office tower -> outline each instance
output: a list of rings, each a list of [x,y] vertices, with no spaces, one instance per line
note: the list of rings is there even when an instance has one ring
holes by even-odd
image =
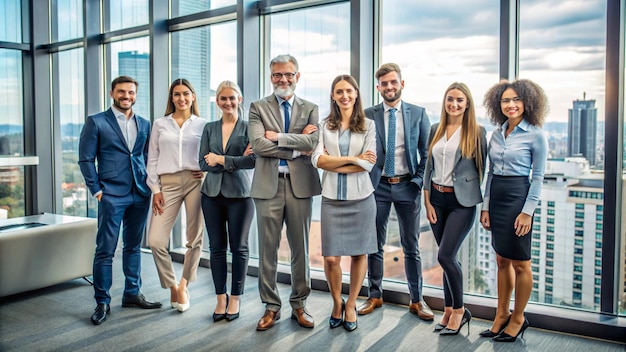
[[[597,109],[595,106],[595,100],[585,100],[584,95],[582,100],[577,100],[573,101],[573,108],[568,111],[568,134],[569,138],[568,147],[568,156],[582,156],[586,158],[591,166],[596,166],[596,139],[597,117]]]
[[[133,111],[144,118],[150,119],[151,112],[150,109],[150,68],[149,63],[150,55],[147,53],[140,53],[135,51],[118,52],[118,69],[119,75],[126,75],[135,79],[140,84],[137,91],[136,102],[133,107]]]
[[[210,106],[210,102],[215,100],[214,97],[215,92],[210,90],[210,43],[211,33],[210,26],[203,26],[197,28],[178,33],[171,33],[171,66],[172,80],[179,78],[185,78],[192,84],[196,92],[196,96],[201,117],[211,121],[217,119],[217,115]],[[195,13],[206,10],[208,5],[206,0],[189,0],[182,2],[172,2],[172,13],[177,14],[188,14]]]

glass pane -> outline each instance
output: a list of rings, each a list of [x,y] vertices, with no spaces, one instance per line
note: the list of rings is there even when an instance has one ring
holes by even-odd
[[[0,125],[0,155],[24,156],[23,131],[23,88],[22,65],[22,51],[4,49],[0,49],[0,108],[4,113]]]
[[[535,214],[537,228],[533,230],[532,267],[536,286],[531,293],[531,301],[581,308],[596,311],[600,310],[600,265],[602,242],[595,234],[602,231],[603,179],[603,159],[605,80],[606,0],[585,0],[572,4],[555,0],[545,1],[522,1],[520,8],[520,78],[528,78],[539,84],[546,91],[551,109],[544,127],[550,143],[550,158],[547,167],[540,205]],[[554,9],[547,13],[546,8]]]
[[[21,167],[6,167],[0,168],[0,219],[2,219],[25,216],[24,176],[24,167],[20,166]]]
[[[172,18],[196,13],[228,6],[236,5],[237,1],[235,0],[171,0],[171,16]]]
[[[149,0],[110,0],[110,5],[109,22],[108,30],[112,31],[120,29],[133,27],[149,23]]]
[[[172,79],[185,78],[189,80],[195,88],[201,116],[210,121],[218,119],[215,103],[214,89],[224,80],[237,81],[237,71],[236,23],[235,21],[171,33]],[[159,116],[164,113],[165,103],[157,102],[155,116]]]
[[[268,31],[271,35],[269,49],[270,58],[283,54],[291,54],[298,60],[301,76],[296,89],[296,95],[319,105],[319,112],[320,120],[326,117],[330,111],[329,104],[330,84],[337,75],[350,72],[350,50],[349,3],[313,8],[271,15]],[[309,245],[310,251],[310,267],[323,269],[323,259],[321,254],[320,212],[321,196],[313,198],[313,206]],[[289,262],[289,246],[284,235],[279,250],[279,260]],[[265,86],[265,95],[269,95],[273,91],[268,73],[263,79]],[[342,262],[344,271],[349,271],[349,259]],[[256,243],[256,235],[250,239]],[[250,248],[257,248],[253,244]],[[255,225],[252,231],[256,231]]]
[[[59,97],[54,102],[59,105],[52,111],[58,111],[58,116],[53,117],[59,120],[61,128],[61,164],[55,167],[62,167],[62,213],[66,215],[88,216],[88,201],[91,197],[86,187],[78,165],[78,148],[80,132],[85,121],[83,64],[84,60],[83,49],[75,49],[57,53],[52,56],[53,67],[58,67],[58,81],[52,82]],[[98,209],[93,209],[94,214]]]
[[[53,23],[56,23],[56,28],[52,28],[52,36],[51,41],[54,42],[63,41],[84,36],[83,35],[83,4],[82,0],[56,0],[56,9],[57,13],[54,17],[54,7],[53,9],[52,14]]]
[[[381,63],[394,62],[401,67],[405,87],[402,93],[403,100],[425,107],[432,124],[439,121],[442,107],[443,96],[449,84],[459,81],[467,84],[473,94],[477,117],[480,123],[489,130],[493,129],[485,115],[485,111],[481,104],[483,92],[498,81],[499,8],[478,0],[458,2],[453,0],[437,1],[420,0],[416,1],[406,1],[400,6],[382,6],[381,43]],[[480,225],[476,221],[459,252],[459,260],[464,270],[464,293],[495,294],[495,257],[490,253],[491,247],[484,234],[479,231]],[[442,287],[443,273],[437,259],[438,248],[423,208],[420,218],[420,249],[424,284]],[[387,245],[385,249],[385,277],[405,281],[406,279],[397,219],[392,211],[387,231]],[[406,55],[415,52],[416,48],[424,55]]]
[[[150,119],[151,114],[150,107],[151,102],[150,91],[150,67],[149,62],[150,58],[149,41],[148,37],[143,37],[135,39],[117,42],[110,44],[111,50],[111,76],[109,80],[106,84],[107,101],[109,101],[110,82],[116,77],[123,75],[129,76],[135,79],[138,83],[136,102],[133,108],[133,112],[145,118]]]
[[[20,43],[22,42],[21,17],[21,0],[4,0],[0,2],[0,13],[2,17],[2,21],[0,23],[0,41],[15,42]]]

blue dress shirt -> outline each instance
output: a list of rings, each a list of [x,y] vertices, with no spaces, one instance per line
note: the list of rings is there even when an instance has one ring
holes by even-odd
[[[508,120],[493,133],[489,145],[489,168],[482,210],[489,210],[490,190],[493,175],[510,176],[528,176],[532,175],[530,187],[522,212],[532,216],[540,198],[541,189],[545,171],[548,151],[548,140],[540,127],[532,125],[524,119],[517,125],[509,135],[505,138],[505,132],[508,127]]]

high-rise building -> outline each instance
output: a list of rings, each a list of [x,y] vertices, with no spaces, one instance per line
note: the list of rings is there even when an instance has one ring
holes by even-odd
[[[140,53],[137,51],[118,52],[118,71],[120,76],[123,75],[129,76],[135,79],[140,84],[137,90],[136,103],[133,107],[133,112],[145,118],[150,119],[151,112],[150,109],[150,55],[147,53]]]
[[[595,310],[600,310],[601,267],[603,220],[603,174],[590,171],[589,162],[580,156],[571,158],[549,159],[546,166],[546,172],[539,205],[534,214],[532,231],[527,235],[531,237],[531,267],[533,278],[533,289],[530,301]],[[479,229],[476,267],[480,270],[481,280],[491,294],[496,292],[497,276],[495,257],[492,253],[490,232]]]
[[[568,145],[568,156],[582,156],[586,158],[591,166],[596,166],[596,139],[597,117],[597,109],[595,106],[595,100],[586,100],[583,96],[583,100],[573,100],[573,108],[568,110],[568,134],[569,138]]]

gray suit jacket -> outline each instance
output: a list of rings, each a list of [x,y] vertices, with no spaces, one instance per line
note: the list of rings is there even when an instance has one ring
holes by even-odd
[[[231,198],[245,198],[250,197],[250,183],[251,185],[250,173],[247,169],[252,169],[255,165],[255,155],[242,156],[248,144],[248,126],[246,122],[239,118],[226,145],[225,150],[223,147],[222,130],[222,120],[207,123],[204,128],[199,149],[199,164],[202,171],[208,171],[201,189],[202,193],[210,197],[215,197],[221,192],[224,197]],[[225,161],[224,165],[209,166],[203,157],[210,152],[225,156]]]
[[[460,205],[470,207],[482,202],[483,199],[480,187],[481,183],[481,179],[484,175],[485,171],[487,150],[486,131],[481,125],[481,157],[483,161],[483,170],[477,170],[475,162],[475,158],[463,158],[461,155],[461,149],[459,148],[456,153],[455,164],[452,176],[453,181],[454,193]],[[424,190],[431,191],[431,183],[433,170],[433,159],[431,155],[427,160],[424,178]],[[431,127],[429,141],[429,146],[439,124],[438,122]]]
[[[424,108],[402,101],[402,114],[403,118],[406,159],[411,175],[412,181],[421,189],[423,185],[423,176],[428,150],[428,133],[430,125],[429,119]],[[386,146],[387,141],[384,120],[384,107],[382,103],[365,110],[366,117],[375,121],[377,145],[377,160],[373,169],[370,173],[370,177],[374,188],[378,186],[385,162]]]
[[[312,134],[301,134],[304,127],[309,124],[317,125],[319,121],[318,106],[301,98],[295,97],[291,115],[289,131],[284,131],[284,125],[276,96],[272,95],[250,104],[248,135],[252,148],[257,158],[251,189],[252,198],[271,199],[276,195],[278,184],[278,167],[280,159],[286,159],[288,164],[292,189],[295,196],[299,198],[308,198],[321,193],[321,187],[318,172],[312,165],[309,156],[301,156],[293,159],[293,150],[306,151],[311,151],[317,146],[319,130]],[[265,138],[265,130],[279,132],[288,132],[279,138],[278,144]]]

